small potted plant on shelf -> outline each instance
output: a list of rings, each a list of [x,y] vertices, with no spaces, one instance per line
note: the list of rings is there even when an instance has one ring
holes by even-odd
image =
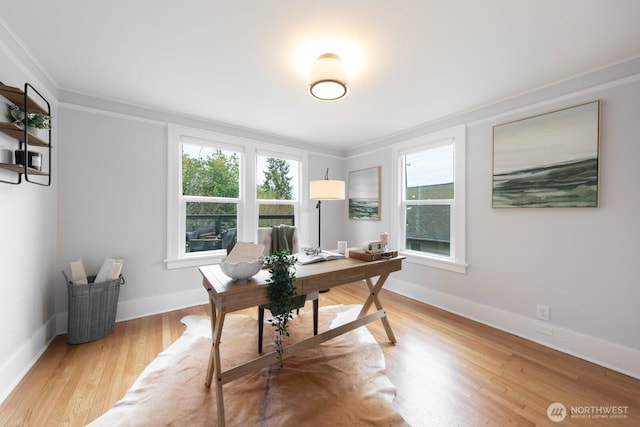
[[[280,251],[266,257],[265,261],[269,269],[270,277],[266,280],[268,284],[268,297],[270,302],[266,307],[272,313],[272,319],[268,321],[272,324],[276,333],[275,340],[276,349],[280,363],[280,367],[283,367],[283,350],[284,352],[283,340],[285,336],[289,336],[288,327],[288,321],[293,318],[292,311],[304,305],[306,295],[296,295],[295,285],[296,279],[294,264],[295,266],[297,259],[286,251]]]
[[[16,105],[7,103],[7,112],[6,117],[16,125],[23,128],[25,120],[26,119],[29,128],[42,129],[49,129],[51,125],[51,121],[52,117],[48,115],[39,113],[27,112],[26,114]]]

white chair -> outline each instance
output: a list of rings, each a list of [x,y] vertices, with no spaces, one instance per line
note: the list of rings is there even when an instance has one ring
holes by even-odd
[[[265,256],[270,254],[271,247],[272,229],[271,227],[259,227],[258,230],[257,243],[266,246],[263,255]],[[306,300],[313,300],[313,321],[314,335],[318,335],[318,324],[319,296],[318,292],[314,292],[306,295]],[[263,331],[264,325],[264,312],[265,306],[259,306],[258,318],[258,353],[262,352]],[[297,227],[294,231],[292,241],[291,253],[294,254],[300,251],[299,244],[298,230]],[[299,308],[297,312],[299,315]]]

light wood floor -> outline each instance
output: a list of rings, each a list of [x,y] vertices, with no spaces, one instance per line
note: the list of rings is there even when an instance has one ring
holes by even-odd
[[[418,426],[533,426],[537,425],[580,426],[600,425],[611,426],[640,426],[640,381],[429,306],[389,292],[383,292],[381,297],[398,341],[397,345],[390,345],[379,321],[368,326],[385,353],[388,376],[397,388],[395,407],[411,425]],[[115,331],[105,338],[81,345],[66,345],[64,336],[57,337],[38,362],[0,407],[0,426],[83,426],[109,409],[125,392],[149,362],[180,336],[184,328],[179,319],[188,314],[208,315],[208,306],[204,305],[115,324]],[[567,418],[561,424],[550,423],[546,410],[552,402],[561,402],[569,411],[572,406],[583,412],[597,408],[626,407],[626,419]],[[321,295],[320,305],[361,303],[367,294],[365,286],[347,285]],[[310,315],[311,303],[303,310]],[[203,382],[206,369],[203,365]]]

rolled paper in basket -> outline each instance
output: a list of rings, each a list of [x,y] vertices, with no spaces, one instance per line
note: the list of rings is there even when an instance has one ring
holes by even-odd
[[[71,261],[70,265],[71,269],[72,282],[78,284],[87,284],[88,282],[82,259]]]

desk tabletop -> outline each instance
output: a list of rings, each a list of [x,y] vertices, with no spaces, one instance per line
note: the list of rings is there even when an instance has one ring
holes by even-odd
[[[321,262],[305,265],[296,265],[296,292],[300,295],[317,291],[391,273],[391,272],[401,270],[403,257],[397,257],[369,262],[353,258],[347,258]],[[268,269],[264,269],[244,283],[235,282],[223,273],[218,264],[199,267],[199,270],[203,276],[203,285],[210,293],[211,298],[222,312],[230,312],[268,303],[266,280],[269,276]]]

